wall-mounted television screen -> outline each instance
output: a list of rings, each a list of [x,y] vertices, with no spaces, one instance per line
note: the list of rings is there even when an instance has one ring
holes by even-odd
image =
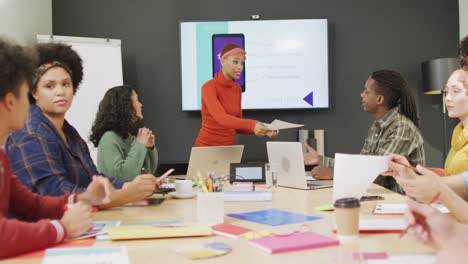
[[[203,84],[210,79],[220,70],[219,53],[225,43],[234,43],[244,48],[247,53],[243,73],[237,81],[242,86],[242,109],[300,109],[329,108],[328,63],[328,25],[326,19],[302,19],[300,20],[261,20],[239,21],[189,22],[180,22],[180,31],[182,94],[182,110],[186,111],[201,110],[201,89]]]

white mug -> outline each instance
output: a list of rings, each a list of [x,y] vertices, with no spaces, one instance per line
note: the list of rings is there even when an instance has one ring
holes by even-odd
[[[190,180],[177,180],[176,179],[175,184],[176,193],[182,195],[188,195],[192,194],[192,190],[193,182]]]

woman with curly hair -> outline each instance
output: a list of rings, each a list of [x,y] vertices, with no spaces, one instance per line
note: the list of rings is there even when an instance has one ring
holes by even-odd
[[[12,160],[12,170],[28,188],[37,193],[53,196],[59,196],[69,193],[84,192],[94,176],[98,173],[89,153],[87,145],[72,125],[64,118],[71,105],[75,94],[83,77],[82,61],[78,54],[68,45],[56,43],[41,43],[34,47],[38,57],[35,75],[29,95],[32,103],[28,116],[22,129],[12,134],[8,139],[6,146],[6,151],[10,160]],[[152,194],[159,184],[153,175],[140,175],[131,182],[127,182],[112,177],[108,177],[116,190],[112,193],[110,203],[103,206],[107,208],[141,200]]]
[[[155,138],[151,130],[147,128],[139,128],[136,137],[131,133],[135,130],[137,122],[143,119],[142,110],[142,105],[134,88],[126,85],[114,87],[108,90],[100,103],[98,111],[92,129],[90,140],[98,149],[97,166],[100,173],[111,175],[117,178],[127,180],[132,180],[143,171],[153,174],[157,166],[158,158],[158,151],[154,144]]]

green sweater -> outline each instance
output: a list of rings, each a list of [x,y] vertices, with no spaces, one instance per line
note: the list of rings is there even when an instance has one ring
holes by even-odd
[[[145,173],[153,174],[156,169],[158,161],[158,152],[156,147],[150,150],[140,143],[136,141],[134,136],[130,136],[125,139],[121,138],[119,135],[112,131],[107,131],[102,137],[99,142],[98,147],[97,167],[99,172],[120,179],[131,181],[138,175]],[[141,172],[143,167],[146,172]]]

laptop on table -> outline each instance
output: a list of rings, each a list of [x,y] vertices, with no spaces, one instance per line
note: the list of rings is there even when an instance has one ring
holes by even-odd
[[[277,182],[279,186],[302,189],[306,190],[333,187],[333,183],[327,182],[322,182],[306,176],[302,146],[300,142],[272,142],[270,140],[267,144],[267,150],[269,163],[275,167],[278,172],[278,177]]]
[[[242,145],[233,145],[231,146],[221,146],[199,147],[192,147],[188,166],[186,179],[196,179],[198,171],[202,176],[206,176],[208,173],[213,172],[217,178],[225,175],[229,175],[230,171],[230,163],[240,163],[242,157],[244,146]]]

